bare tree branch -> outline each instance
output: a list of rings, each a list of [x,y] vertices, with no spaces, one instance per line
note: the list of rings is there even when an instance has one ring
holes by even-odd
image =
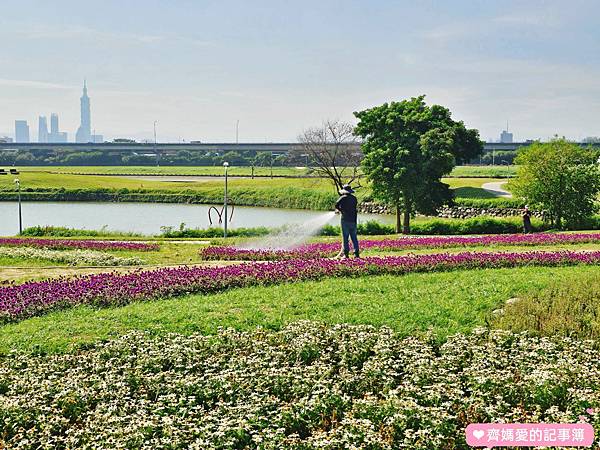
[[[321,126],[307,129],[298,138],[299,146],[290,152],[290,156],[300,161],[302,157],[311,162],[313,172],[325,178],[330,179],[336,190],[340,190],[344,184],[358,182],[360,186],[360,172],[359,167],[363,156],[360,147],[360,143],[355,135],[353,126],[346,122],[326,120]]]

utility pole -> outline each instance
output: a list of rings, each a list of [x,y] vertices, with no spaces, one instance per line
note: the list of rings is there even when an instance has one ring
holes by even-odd
[[[239,142],[239,118],[236,122],[236,146]]]

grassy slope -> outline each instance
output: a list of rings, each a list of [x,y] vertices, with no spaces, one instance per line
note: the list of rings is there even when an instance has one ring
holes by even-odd
[[[485,324],[492,311],[502,305],[508,298],[539,290],[558,280],[576,275],[600,275],[600,267],[578,267],[548,268],[526,267],[515,269],[479,270],[397,276],[378,276],[353,279],[329,279],[317,282],[292,283],[278,286],[237,289],[214,295],[195,295],[175,299],[128,305],[120,308],[102,309],[79,307],[0,327],[0,352],[16,349],[50,351],[64,351],[80,345],[115,336],[131,330],[150,330],[158,334],[169,332],[190,333],[194,332],[211,333],[221,326],[250,329],[258,325],[276,329],[289,322],[304,319],[318,320],[328,323],[362,323],[388,326],[407,336],[431,328],[439,338]]]

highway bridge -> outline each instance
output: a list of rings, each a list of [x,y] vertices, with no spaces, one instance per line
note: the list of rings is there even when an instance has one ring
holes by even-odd
[[[248,152],[270,152],[274,154],[284,154],[297,147],[299,143],[156,143],[136,143],[120,142],[118,143],[0,143],[0,151],[25,151],[33,153],[79,152],[92,151],[97,151],[115,154],[155,154],[168,155],[183,150],[205,154],[212,153],[222,154],[232,151],[243,153]],[[516,143],[484,143],[484,152],[501,151],[514,151],[520,147],[530,145],[532,142],[520,142]],[[591,144],[596,147],[600,148],[600,144]],[[590,144],[579,143],[584,147]],[[350,144],[357,148],[359,144]]]

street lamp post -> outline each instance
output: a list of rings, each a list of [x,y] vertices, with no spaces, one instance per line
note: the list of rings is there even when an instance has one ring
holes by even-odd
[[[22,234],[22,215],[21,200],[20,185],[20,181],[19,179],[15,179],[14,181],[17,188],[18,196],[18,205],[19,225],[19,234]]]
[[[228,169],[229,163],[225,161],[223,165],[225,169],[225,180],[224,203],[224,238],[228,237],[227,236],[227,231],[228,213],[227,209],[228,205]]]
[[[156,119],[153,124],[154,136],[154,149],[157,160],[157,167],[159,167],[159,165],[160,157],[157,151],[157,141],[156,126],[158,121]]]

